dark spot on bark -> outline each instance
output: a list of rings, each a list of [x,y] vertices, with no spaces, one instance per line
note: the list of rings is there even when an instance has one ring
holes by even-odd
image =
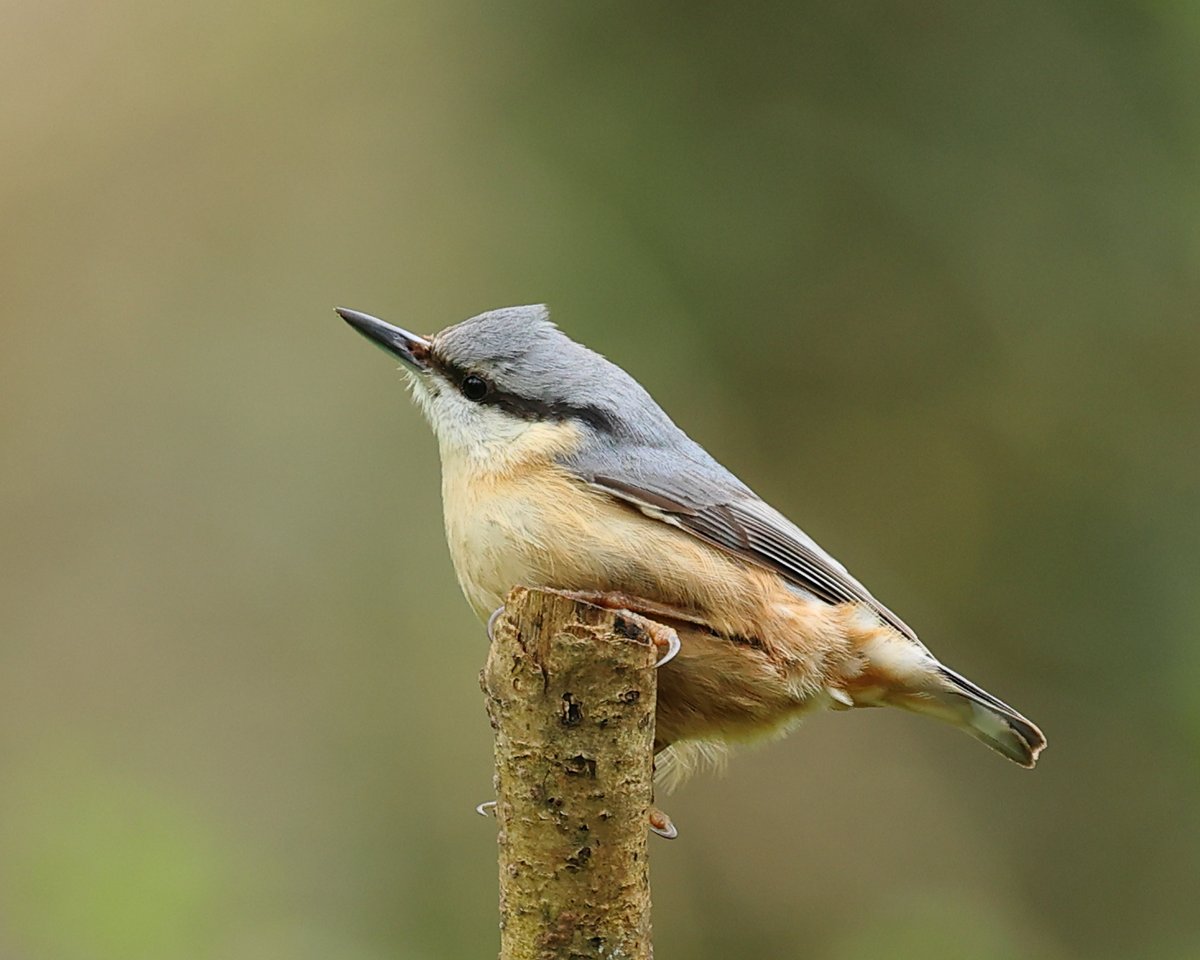
[[[548,954],[538,954],[558,956],[563,948],[569,948],[570,943],[573,938],[578,919],[574,912],[564,911],[558,917],[554,924],[543,931],[540,937],[540,944]]]
[[[589,779],[596,779],[597,773],[597,763],[595,759],[582,755],[577,755],[567,759],[562,766],[566,774],[574,776],[583,776]]]
[[[572,855],[566,858],[566,862],[567,868],[573,872],[577,871],[585,867],[588,863],[592,854],[591,848],[587,846],[583,846]]]
[[[630,690],[621,695],[622,702],[629,704],[637,703],[640,698],[640,691],[636,690]]]
[[[614,632],[627,639],[635,640],[639,640],[643,638],[644,632],[637,624],[632,622],[621,616],[615,616],[613,624]]]
[[[563,694],[562,698],[563,702],[561,709],[561,721],[564,726],[574,726],[579,724],[583,718],[583,714],[581,705],[575,701],[572,693],[568,692]]]

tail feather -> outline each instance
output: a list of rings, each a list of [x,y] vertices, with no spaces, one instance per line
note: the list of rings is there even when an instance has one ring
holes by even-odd
[[[882,702],[951,723],[1005,757],[1026,768],[1034,767],[1039,754],[1046,745],[1046,738],[1037,726],[1014,709],[955,672],[939,665],[931,683],[923,684],[919,689],[893,690],[884,695]]]
[[[972,715],[967,732],[1021,765],[1032,769],[1047,742],[1043,733],[1035,724],[1011,707],[952,670],[943,666],[940,673],[962,693],[956,694],[970,703]]]
[[[928,686],[918,694],[903,694],[890,700],[897,705],[921,713],[937,716],[954,724],[973,737],[1009,759],[1026,768],[1034,767],[1039,754],[1046,745],[1046,739],[1039,728],[1016,710],[949,668],[938,665],[937,676],[941,682],[936,687]]]
[[[1047,741],[1039,728],[1016,710],[956,672],[934,660],[927,650],[894,632],[877,629],[864,634],[860,641],[860,649],[869,667],[845,687],[855,706],[891,705],[949,722],[1021,766],[1032,768]]]

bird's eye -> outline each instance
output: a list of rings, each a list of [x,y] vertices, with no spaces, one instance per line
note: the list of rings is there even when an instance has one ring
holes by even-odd
[[[468,375],[462,382],[461,387],[462,393],[468,400],[475,401],[480,401],[486,396],[489,390],[489,384],[482,378],[475,375]]]

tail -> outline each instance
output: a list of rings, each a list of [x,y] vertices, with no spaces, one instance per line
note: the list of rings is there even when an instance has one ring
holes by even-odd
[[[938,671],[954,690],[948,696],[961,702],[965,707],[965,730],[971,735],[1024,767],[1032,768],[1047,742],[1043,733],[1036,725],[1008,705],[949,668],[941,666]]]
[[[872,706],[885,704],[941,719],[952,724],[1023,767],[1032,768],[1047,741],[1037,726],[1011,707],[954,671],[939,663],[920,643],[887,628],[875,627],[863,632],[857,639],[860,653],[867,664],[866,670],[845,685],[850,701],[835,696],[831,698],[844,706]]]
[[[919,713],[934,716],[954,724],[976,739],[1023,767],[1033,768],[1041,751],[1046,745],[1046,738],[1037,726],[1014,709],[951,669],[939,664],[929,682],[918,692],[896,692],[885,698],[888,703]]]

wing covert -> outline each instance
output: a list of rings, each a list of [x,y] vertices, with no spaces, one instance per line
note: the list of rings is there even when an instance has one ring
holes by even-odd
[[[790,521],[729,475],[728,489],[703,491],[712,494],[723,493],[723,497],[684,498],[667,491],[664,484],[642,474],[637,482],[595,473],[585,478],[591,486],[640,510],[644,514],[669,523],[725,551],[775,571],[795,585],[828,604],[861,603],[876,612],[879,618],[919,644],[915,634],[902,620],[872,596],[847,570]],[[688,483],[691,488],[703,490],[703,484]]]

